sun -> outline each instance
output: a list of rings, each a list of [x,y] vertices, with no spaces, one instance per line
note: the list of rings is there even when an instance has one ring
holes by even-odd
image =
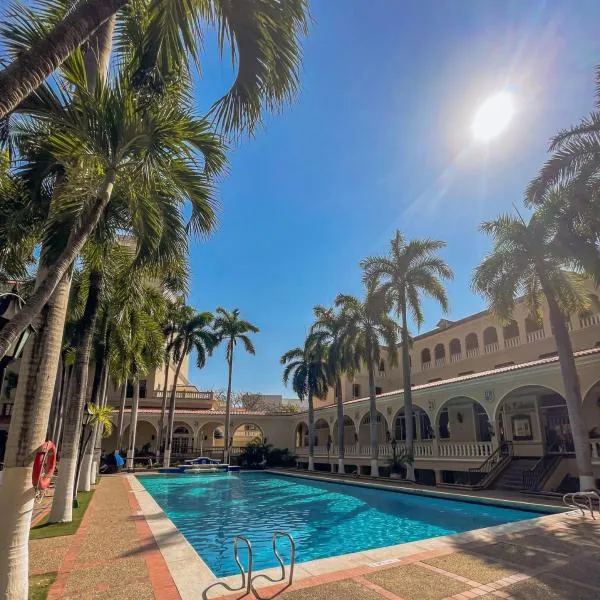
[[[472,126],[472,131],[474,135],[478,140],[486,142],[491,140],[499,135],[509,124],[515,112],[513,96],[506,92],[500,92],[490,97],[481,105],[476,114]]]

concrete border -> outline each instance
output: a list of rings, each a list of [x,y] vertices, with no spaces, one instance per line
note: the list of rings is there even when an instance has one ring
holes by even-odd
[[[492,543],[510,534],[537,528],[541,526],[555,526],[566,520],[579,517],[578,511],[566,511],[560,507],[489,498],[469,497],[472,503],[494,504],[507,507],[531,510],[535,507],[556,513],[525,520],[449,535],[298,563],[294,572],[294,581],[303,580],[360,567],[378,568],[385,564],[408,560],[413,556],[421,556],[425,553],[456,550],[483,543]],[[218,578],[203,560],[134,475],[128,475],[128,480],[140,506],[140,514],[144,516],[183,600],[198,600],[205,588],[219,581],[233,587],[240,586],[240,575]],[[377,488],[400,493],[409,493],[458,500],[454,494],[443,492],[431,492],[424,494],[419,490],[366,482],[348,482],[329,478],[271,471],[272,474]],[[276,579],[281,573],[279,567],[255,571],[252,575],[266,575]],[[273,586],[265,577],[255,583],[257,589]],[[228,594],[227,590],[218,588],[208,597],[215,598]]]

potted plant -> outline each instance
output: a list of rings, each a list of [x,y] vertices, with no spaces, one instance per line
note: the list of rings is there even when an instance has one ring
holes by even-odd
[[[388,461],[388,466],[390,470],[390,479],[401,479],[405,477],[407,465],[411,465],[414,461],[413,457],[404,451],[397,455],[394,452],[394,456]]]

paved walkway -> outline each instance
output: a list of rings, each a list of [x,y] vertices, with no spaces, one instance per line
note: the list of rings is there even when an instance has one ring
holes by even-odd
[[[566,517],[536,528],[516,533],[508,533],[493,541],[479,540],[461,543],[449,543],[434,550],[406,556],[391,557],[387,564],[362,564],[355,568],[324,574],[318,574],[298,581],[288,590],[276,585],[259,589],[260,599],[277,597],[283,600],[464,600],[472,598],[491,600],[499,598],[522,600],[586,600],[600,597],[600,521]],[[49,593],[49,600],[72,598],[101,599],[157,599],[174,600],[180,597],[166,564],[139,509],[126,477],[108,475],[102,479],[76,535],[30,541],[31,574],[58,570],[58,576]],[[242,596],[238,594],[223,597],[250,600],[253,596]],[[200,599],[203,590],[198,590],[194,597]]]
[[[30,574],[34,575],[57,570],[58,575],[48,594],[48,600],[81,598],[90,599],[121,599],[138,600],[155,599],[175,600],[180,598],[169,572],[145,520],[137,514],[139,508],[125,477],[117,476],[103,476],[76,535],[30,541]]]

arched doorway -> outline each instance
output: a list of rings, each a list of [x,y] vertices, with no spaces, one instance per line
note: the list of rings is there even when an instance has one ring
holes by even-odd
[[[344,447],[355,446],[357,439],[355,424],[349,416],[345,415],[343,420],[344,438]],[[335,422],[333,429],[333,433],[332,437],[333,441],[333,445],[338,446],[338,421]]]
[[[243,423],[235,426],[232,433],[232,447],[243,447],[254,441],[264,441],[264,435],[262,429],[254,423]]]
[[[321,447],[326,446],[331,442],[330,430],[329,425],[325,419],[321,418],[315,421],[315,446]]]
[[[175,422],[173,427],[172,446],[172,454],[178,455],[179,454],[187,454],[193,451],[194,445],[193,443],[194,439],[193,432],[190,426],[185,423]]]
[[[434,433],[429,416],[423,409],[416,405],[413,405],[413,441],[432,440]],[[392,436],[397,442],[404,442],[406,439],[406,428],[405,407],[399,409],[394,418]]]
[[[195,446],[195,447],[202,455],[214,447],[223,448],[224,446],[224,427],[223,423],[217,422],[209,422],[202,425],[198,432],[197,440]]]
[[[447,400],[440,409],[437,416],[437,432],[440,442],[446,441],[451,442],[491,442],[492,436],[492,429],[489,417],[483,406],[471,397],[459,396]]]
[[[142,420],[138,420],[136,430],[136,437],[134,445],[136,454],[156,453],[156,440],[157,430],[153,423]],[[130,427],[129,424],[124,430],[121,441],[122,450],[126,451],[129,445]],[[108,442],[113,441],[113,447],[116,442],[117,433],[115,426],[111,435],[108,439]],[[105,447],[103,443],[103,448],[107,447],[111,451],[116,449],[108,445]]]
[[[361,454],[370,454],[368,449],[371,443],[370,424],[371,422],[370,413],[366,413],[361,420],[358,433],[359,441],[359,445],[361,449]],[[377,438],[378,444],[385,444],[391,441],[391,434],[388,429],[384,415],[378,411],[376,415],[377,429]]]
[[[548,387],[535,385],[516,388],[503,397],[497,408],[496,427],[500,441],[509,441],[513,443],[514,451],[517,456],[541,457],[547,454],[568,454],[574,451],[573,438],[571,430],[566,402],[562,395]]]

